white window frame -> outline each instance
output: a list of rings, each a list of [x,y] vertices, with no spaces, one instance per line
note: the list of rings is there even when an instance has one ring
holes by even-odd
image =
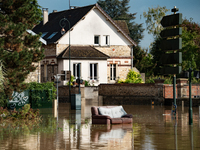
[[[94,35],[94,41],[94,45],[100,45],[100,35]],[[98,37],[98,42],[96,44],[96,39],[95,38]]]
[[[78,64],[80,63],[73,63],[73,74],[76,80],[77,78],[78,80]],[[80,78],[81,76],[81,62],[80,64]],[[74,68],[74,64],[75,66],[75,71]]]
[[[98,63],[90,63],[89,66],[89,76],[90,80],[98,80]],[[95,71],[94,73],[95,67],[96,64],[96,77],[95,75]],[[92,68],[91,70],[91,66],[92,64]],[[92,69],[92,74],[91,72]]]
[[[103,35],[103,45],[105,46],[109,46],[110,44],[110,36],[108,35]]]
[[[117,80],[117,64],[110,64],[110,80],[112,81],[113,79],[113,81]],[[114,71],[114,69],[115,69],[115,70]]]

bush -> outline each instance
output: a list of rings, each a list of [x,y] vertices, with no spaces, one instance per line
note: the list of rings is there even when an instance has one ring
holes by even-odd
[[[86,86],[90,86],[90,85],[89,81],[85,80],[84,79],[85,85]]]
[[[18,110],[17,112],[16,109],[9,111],[6,109],[8,108],[4,109],[1,107],[0,110],[0,120],[4,120],[5,119],[9,120],[9,119],[13,120],[18,119],[26,119],[31,120],[39,117],[39,111],[38,109],[34,110],[30,108],[30,104],[25,104],[23,108]]]
[[[172,84],[173,83],[172,78],[172,77],[156,76],[153,76],[146,78],[146,83],[155,83],[155,81],[153,80],[158,79],[164,79],[164,81],[165,79],[164,84]]]
[[[54,85],[54,82],[39,83],[35,82],[30,82],[32,83],[28,83],[28,88],[30,91],[30,99],[34,102],[34,106],[37,107],[41,106],[40,105],[41,97],[41,92],[45,92],[47,97],[47,101],[49,102],[54,100],[56,96],[56,92],[57,90]]]
[[[144,83],[142,79],[140,74],[130,69],[127,75],[127,78],[124,80],[120,79],[116,82],[119,83]]]
[[[28,85],[28,89],[31,90],[45,90],[49,91],[49,96],[49,100],[53,100],[52,101],[56,98],[56,92],[57,90],[54,85],[54,82],[39,83],[37,82],[30,82],[32,83],[27,83]],[[51,95],[51,90],[52,92],[52,96]],[[52,98],[50,99],[51,96]]]

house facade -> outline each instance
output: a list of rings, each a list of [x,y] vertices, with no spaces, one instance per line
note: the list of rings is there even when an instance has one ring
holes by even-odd
[[[42,37],[46,42],[47,45],[44,44],[43,47],[45,50],[45,58],[40,62],[41,66],[41,82],[51,81],[55,80],[53,76],[57,74],[61,74],[61,70],[71,70],[71,74],[76,77],[80,74],[81,78],[88,81],[92,84],[97,85],[101,83],[114,83],[118,79],[125,79],[128,72],[131,67],[131,60],[132,47],[137,45],[128,35],[127,28],[126,24],[122,21],[114,21],[102,10],[98,4],[90,5],[91,6],[80,7],[64,11],[51,13],[48,15],[48,9],[43,9],[44,20],[38,25],[32,31],[37,34],[42,33]],[[77,64],[80,64],[80,73],[78,66]],[[66,84],[67,80],[62,83]]]

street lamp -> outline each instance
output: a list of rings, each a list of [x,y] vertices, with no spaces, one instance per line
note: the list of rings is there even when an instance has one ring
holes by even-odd
[[[59,23],[62,28],[61,30],[61,34],[64,35],[66,31],[65,30],[64,28],[66,25],[65,21],[67,21],[69,25],[69,71],[70,75],[69,82],[69,100],[71,103],[71,72],[70,57],[70,51],[71,53],[70,48],[70,24],[69,20],[64,17],[65,18],[61,19]]]

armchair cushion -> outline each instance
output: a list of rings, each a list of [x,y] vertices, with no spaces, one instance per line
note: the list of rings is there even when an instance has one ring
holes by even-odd
[[[111,108],[111,113],[112,111],[113,118],[120,118],[125,115],[127,114],[124,110],[122,106],[116,106],[118,107]]]
[[[113,118],[113,115],[111,109],[102,107],[99,107],[99,111],[100,115],[105,115],[111,117],[109,118]]]

